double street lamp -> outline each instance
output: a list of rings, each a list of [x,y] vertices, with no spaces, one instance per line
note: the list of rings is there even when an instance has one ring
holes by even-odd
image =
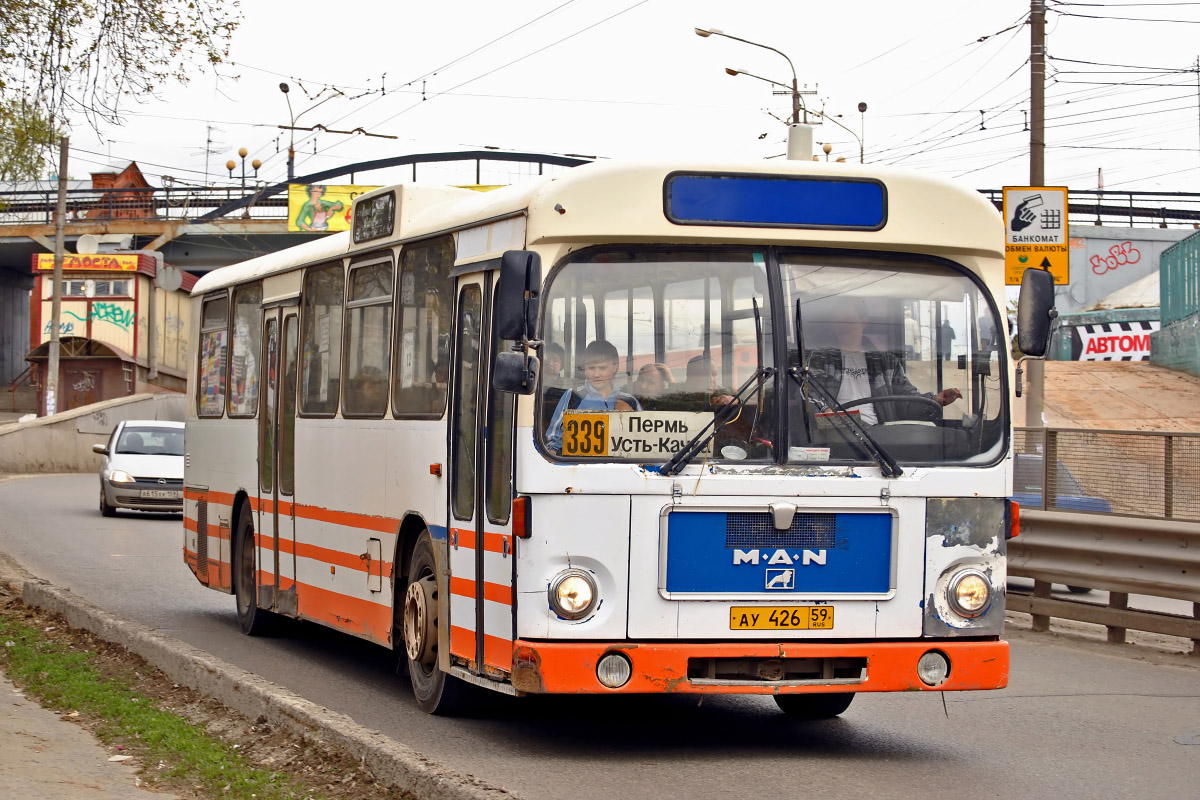
[[[812,129],[807,123],[808,110],[803,106],[795,68],[791,60],[786,54],[774,47],[731,35],[715,29],[694,28],[696,35],[705,38],[715,35],[741,42],[772,51],[782,56],[787,61],[793,77],[791,86],[738,69],[726,68],[727,75],[735,76],[740,74],[756,78],[780,87],[791,94],[792,112],[788,143],[788,158],[807,160],[812,154]],[[802,110],[804,114],[803,125],[800,118]]]

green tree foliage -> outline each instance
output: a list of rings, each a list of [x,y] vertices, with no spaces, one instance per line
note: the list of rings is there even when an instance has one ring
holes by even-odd
[[[36,109],[18,101],[0,101],[0,182],[11,182],[36,178],[41,174],[45,151],[49,143],[53,142],[57,134],[47,118]]]
[[[0,155],[4,178],[11,180],[36,177],[41,161],[57,130],[80,118],[92,125],[119,124],[122,105],[148,100],[165,82],[188,82],[190,68],[198,63],[215,65],[227,58],[229,41],[240,20],[239,0],[0,0],[0,147],[28,140],[35,157]]]

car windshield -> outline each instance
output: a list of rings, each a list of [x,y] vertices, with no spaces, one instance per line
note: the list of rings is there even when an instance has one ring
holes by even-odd
[[[176,428],[140,427],[125,427],[118,440],[116,452],[120,454],[132,454],[184,456],[184,430]]]
[[[1000,456],[1007,420],[1000,322],[983,289],[959,268],[933,259],[816,253],[765,248],[599,248],[575,253],[552,273],[543,297],[543,349],[537,420],[538,440],[551,458],[666,462],[706,426],[716,426],[716,434],[692,460],[759,463],[878,463],[878,454],[845,429],[852,415],[890,458],[902,463],[989,463]],[[861,311],[862,329],[848,358],[840,356],[837,326]]]

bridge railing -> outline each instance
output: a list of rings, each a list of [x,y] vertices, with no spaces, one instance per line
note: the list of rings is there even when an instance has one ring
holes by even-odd
[[[242,190],[240,186],[218,187],[194,187],[172,186],[142,188],[74,189],[68,191],[68,213],[71,220],[168,219],[191,219],[245,197],[251,198],[248,211],[251,218],[287,218],[287,192],[255,198],[256,192],[268,188],[260,184]],[[1166,193],[1131,191],[1070,190],[1068,200],[1069,222],[1074,227],[1099,224],[1124,227],[1160,227],[1183,228],[1200,227],[1200,193]],[[0,191],[0,224],[53,224],[58,188],[47,181],[36,189]],[[1003,189],[980,189],[997,208],[1002,209]],[[583,161],[559,158],[560,161]]]
[[[167,187],[95,189],[71,189],[66,192],[66,221],[188,220],[245,197],[252,201],[240,216],[258,219],[287,219],[287,194],[256,198],[255,189],[249,188],[243,193],[240,187]],[[0,225],[54,224],[57,204],[57,187],[0,192]]]

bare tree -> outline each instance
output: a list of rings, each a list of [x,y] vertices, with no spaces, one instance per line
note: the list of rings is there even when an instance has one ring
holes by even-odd
[[[121,108],[131,101],[143,102],[169,81],[187,83],[190,67],[199,64],[218,65],[227,57],[229,40],[240,21],[239,0],[0,0],[0,142],[16,141],[36,131],[46,138],[33,137],[33,146],[40,149],[50,144],[56,131],[81,115],[91,126],[120,123]],[[19,168],[8,179],[35,177]],[[28,159],[18,159],[14,165],[28,164]]]

